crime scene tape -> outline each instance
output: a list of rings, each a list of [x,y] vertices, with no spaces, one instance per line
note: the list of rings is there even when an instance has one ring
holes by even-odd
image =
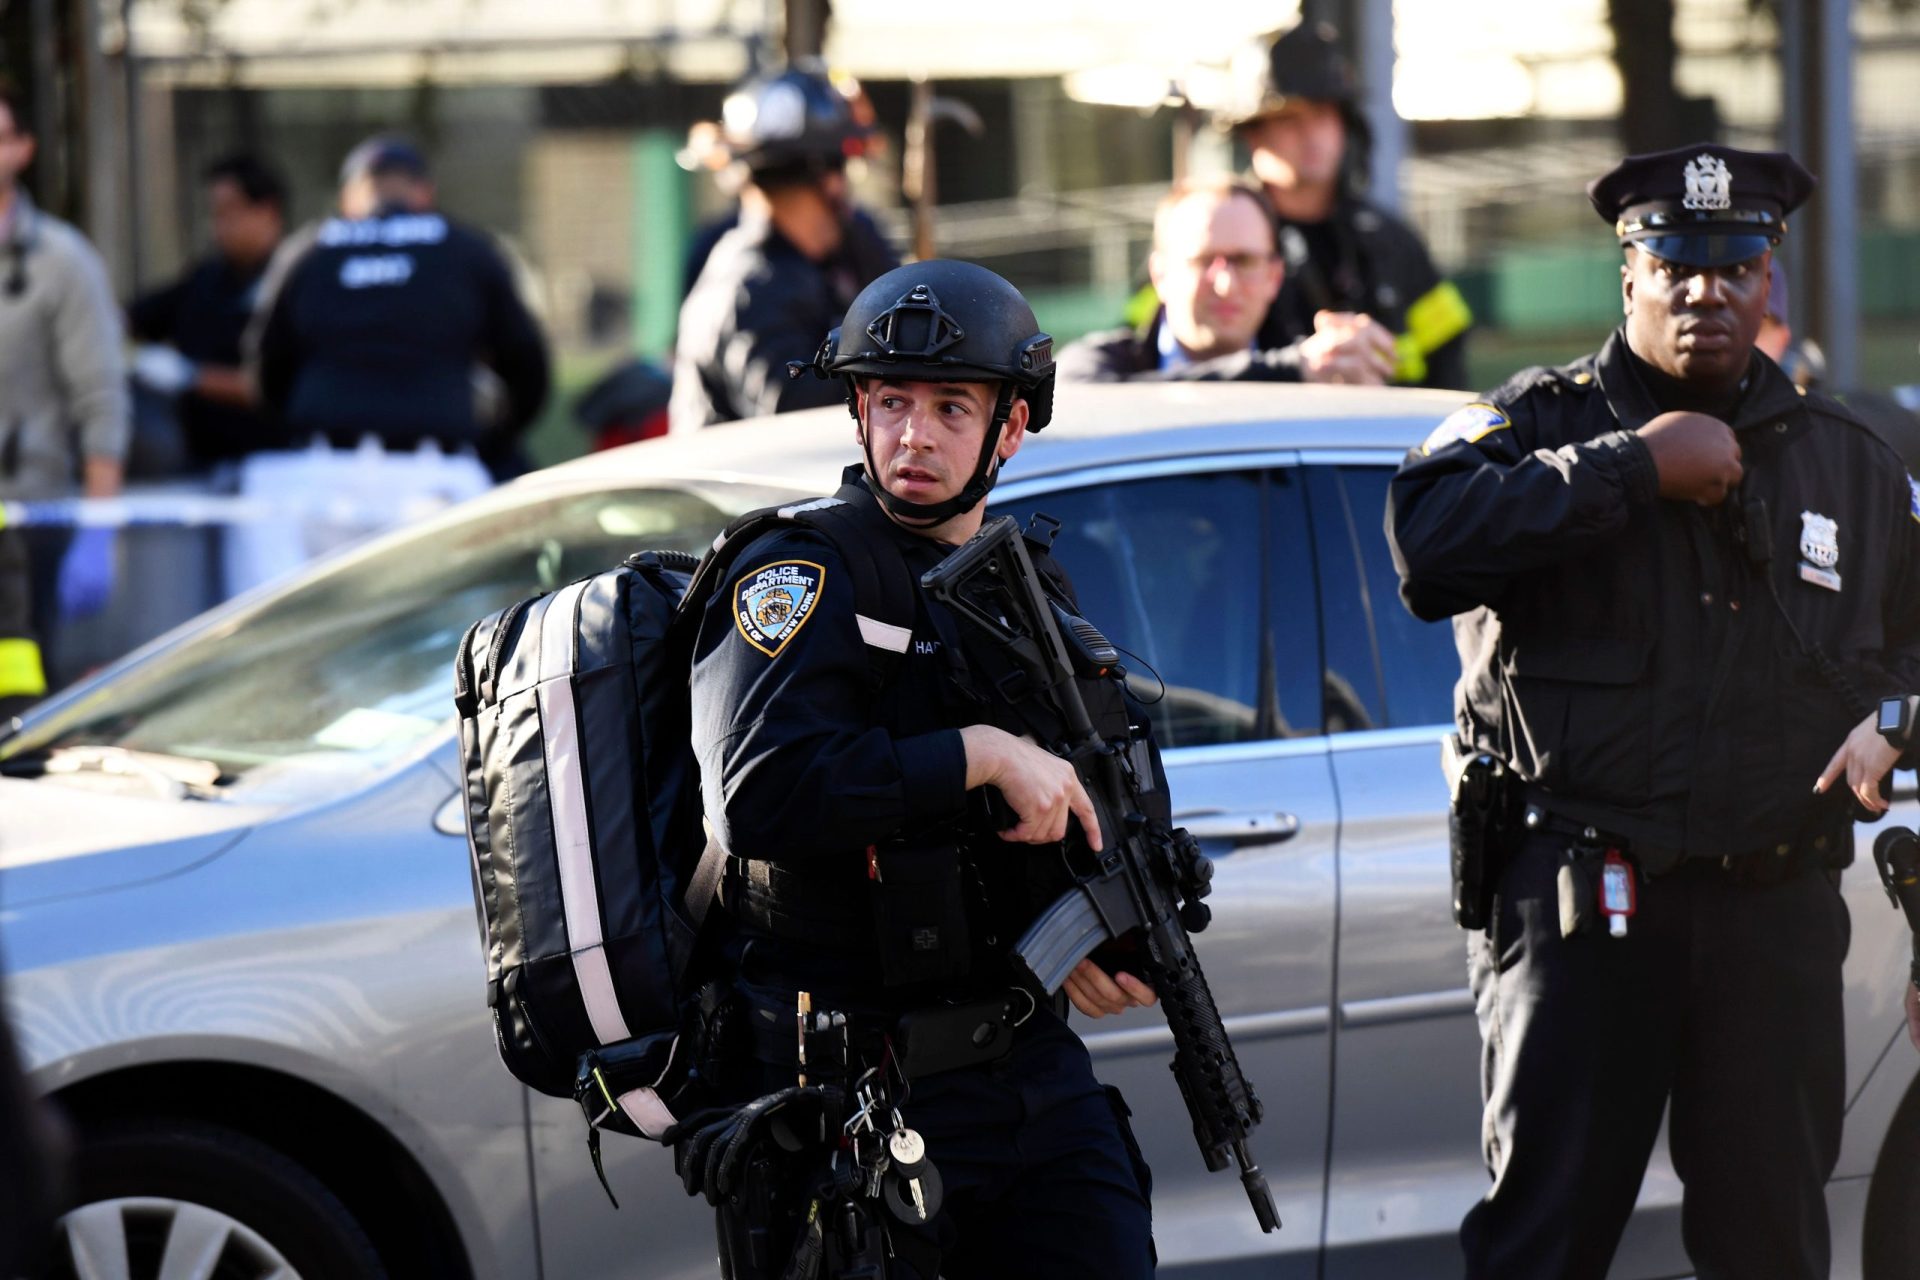
[[[125,495],[108,499],[0,500],[0,528],[85,527],[89,528],[198,527],[241,525],[279,521],[303,512],[290,511],[285,504],[234,496],[181,494]],[[371,516],[371,504],[354,504],[344,513],[350,518],[361,513],[361,507]],[[331,513],[340,509],[330,504],[314,504],[316,509]]]

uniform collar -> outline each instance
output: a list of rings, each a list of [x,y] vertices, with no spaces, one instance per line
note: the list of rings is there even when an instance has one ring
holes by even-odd
[[[1634,432],[1663,411],[1636,365],[1637,361],[1628,344],[1623,325],[1614,331],[1595,359],[1595,375],[1623,429]],[[1756,350],[1729,424],[1738,431],[1796,412],[1803,400],[1798,390],[1774,362]]]
[[[872,490],[862,464],[849,464],[842,472],[842,484],[834,495],[856,510],[875,531],[884,532],[904,547],[940,547],[939,543],[900,525],[889,516]]]

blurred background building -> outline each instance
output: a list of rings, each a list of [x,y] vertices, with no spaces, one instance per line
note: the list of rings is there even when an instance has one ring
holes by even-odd
[[[890,143],[858,181],[903,250],[915,243],[902,181],[930,137],[931,234],[938,253],[981,260],[1020,284],[1061,339],[1114,323],[1142,276],[1152,204],[1177,167],[1222,168],[1242,162],[1206,123],[1208,100],[1232,52],[1252,34],[1290,24],[1299,6],[1238,0],[972,0],[964,9],[830,0],[0,0],[0,63],[32,88],[47,145],[33,183],[44,204],[75,217],[106,253],[123,294],[175,271],[207,241],[195,176],[210,159],[239,146],[274,157],[291,176],[296,222],[326,209],[343,152],[375,129],[403,128],[433,155],[444,209],[504,234],[526,264],[559,354],[559,390],[531,444],[541,462],[579,452],[587,438],[567,420],[572,397],[626,355],[664,356],[672,340],[687,233],[725,200],[709,177],[674,163],[693,122],[715,117],[725,87],[756,62],[822,46],[830,64],[864,83]],[[1838,252],[1797,230],[1788,252],[1800,330],[1821,341],[1846,381],[1879,388],[1920,380],[1920,116],[1910,108],[1920,65],[1920,5],[1903,0],[1306,0],[1307,14],[1340,24],[1370,99],[1375,198],[1404,209],[1473,304],[1479,323],[1471,353],[1475,383],[1496,383],[1521,364],[1586,351],[1615,320],[1617,251],[1586,205],[1581,187],[1622,153],[1710,136],[1747,147],[1793,146],[1824,179],[1820,213],[1843,229]]]

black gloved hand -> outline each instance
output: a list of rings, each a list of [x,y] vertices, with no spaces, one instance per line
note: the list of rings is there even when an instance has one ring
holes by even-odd
[[[688,1194],[703,1196],[716,1207],[729,1198],[737,1188],[741,1171],[752,1153],[769,1140],[782,1151],[792,1154],[826,1146],[829,1131],[828,1114],[837,1111],[838,1092],[814,1087],[793,1087],[762,1097],[705,1124],[680,1126],[667,1136],[674,1146],[676,1169]]]

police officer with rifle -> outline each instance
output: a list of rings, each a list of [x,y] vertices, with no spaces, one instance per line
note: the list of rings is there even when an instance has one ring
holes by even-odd
[[[1181,927],[1201,923],[1204,864],[1170,824],[1165,780],[1140,711],[1126,696],[1097,632],[1068,623],[1084,648],[1070,677],[1054,609],[1073,611],[1073,591],[1044,544],[983,523],[985,498],[1001,466],[1052,416],[1052,345],[1016,289],[978,266],[935,259],[890,271],[864,289],[812,361],[793,372],[842,380],[863,456],[837,495],[844,534],[783,528],[741,551],[699,628],[692,680],[693,730],[712,835],[728,852],[717,909],[725,921],[718,965],[731,992],[706,1049],[731,1105],[686,1118],[670,1136],[685,1186],[717,1205],[723,1273],[733,1277],[1148,1276],[1153,1270],[1148,1177],[1119,1095],[1096,1082],[1086,1049],[1064,1021],[1066,1003],[1095,1018],[1166,998],[1177,1010],[1178,1071],[1211,1163],[1239,1155],[1265,1202],[1245,1141],[1258,1118]],[[886,622],[865,606],[897,572],[909,599],[910,626]],[[850,536],[873,556],[840,554]]]
[[[1469,933],[1469,968],[1483,1037],[1484,1145],[1493,1184],[1461,1225],[1468,1277],[1604,1277],[1664,1118],[1682,1182],[1685,1245],[1701,1277],[1826,1277],[1831,1255],[1824,1187],[1838,1157],[1844,1105],[1841,976],[1849,919],[1835,883],[1854,848],[1845,789],[1874,814],[1886,807],[1871,786],[1892,762],[1871,718],[1872,699],[1920,686],[1920,493],[1890,449],[1841,405],[1797,387],[1753,344],[1767,303],[1770,256],[1814,180],[1791,156],[1703,144],[1627,159],[1587,189],[1593,206],[1621,240],[1624,322],[1597,354],[1558,369],[1532,368],[1447,419],[1404,462],[1389,491],[1388,529],[1407,607],[1424,619],[1452,618],[1463,665],[1450,758],[1455,790],[1455,915]]]

